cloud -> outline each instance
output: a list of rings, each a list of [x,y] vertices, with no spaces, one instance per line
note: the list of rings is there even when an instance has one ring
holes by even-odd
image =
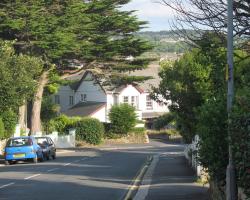
[[[159,0],[132,0],[131,2],[123,7],[122,10],[136,10],[135,15],[137,15],[140,20],[144,20],[149,22],[149,24],[147,30],[163,30],[169,27],[168,26],[167,24],[168,20],[172,20],[174,17],[174,13],[171,9],[164,5],[159,3],[161,1]]]
[[[173,13],[171,9],[164,5],[159,3],[159,0],[158,1],[158,3],[157,4],[157,0],[133,0],[132,2],[126,5],[125,5],[123,9],[130,10],[137,10],[136,14],[141,17],[158,17],[171,18],[173,17]]]

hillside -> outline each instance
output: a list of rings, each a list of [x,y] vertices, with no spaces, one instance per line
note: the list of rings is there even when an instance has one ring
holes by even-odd
[[[175,56],[176,54],[178,58],[178,55],[183,53],[188,49],[188,45],[183,38],[177,36],[171,31],[164,31],[154,32],[149,31],[145,32],[141,32],[137,33],[138,37],[145,39],[143,40],[148,40],[154,47],[154,49],[150,52],[146,53],[145,57],[146,56],[155,57],[160,57],[160,58],[168,56],[173,57],[177,57]]]

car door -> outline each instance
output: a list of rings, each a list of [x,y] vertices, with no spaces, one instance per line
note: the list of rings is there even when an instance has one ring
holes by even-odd
[[[48,140],[49,145],[51,154],[53,155],[56,150],[55,149],[55,145],[51,138],[47,138]]]

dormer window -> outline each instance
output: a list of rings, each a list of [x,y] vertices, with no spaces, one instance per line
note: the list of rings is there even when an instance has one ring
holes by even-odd
[[[81,101],[83,102],[87,101],[87,94],[81,94]]]
[[[127,103],[128,105],[129,101],[129,97],[127,96],[123,96],[123,103]]]

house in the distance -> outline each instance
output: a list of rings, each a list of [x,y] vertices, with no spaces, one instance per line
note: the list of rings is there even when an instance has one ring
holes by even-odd
[[[164,104],[155,102],[150,98],[149,91],[145,90],[141,87],[137,85],[123,85],[119,87],[112,87],[104,86],[99,82],[97,80],[94,74],[90,71],[86,71],[86,72],[80,76],[73,77],[79,80],[72,84],[61,86],[57,94],[53,96],[54,103],[59,104],[61,109],[60,111],[65,114],[69,116],[79,116],[83,117],[88,116],[96,118],[103,122],[109,122],[108,115],[109,111],[113,105],[116,105],[122,103],[127,103],[135,107],[138,118],[144,120],[151,119],[159,116],[164,113],[168,112],[168,107]]]

